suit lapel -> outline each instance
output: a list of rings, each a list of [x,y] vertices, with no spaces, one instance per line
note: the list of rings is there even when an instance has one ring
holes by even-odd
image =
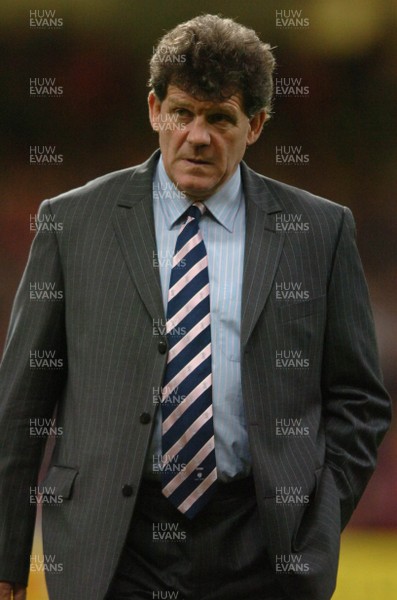
[[[159,270],[155,260],[157,250],[152,199],[152,180],[155,167],[159,154],[159,150],[144,163],[136,168],[118,198],[114,223],[115,232],[130,273],[139,294],[149,313],[153,319],[164,319],[164,315]]]
[[[277,200],[269,190],[264,180],[242,162],[242,175],[246,205],[246,232],[242,302],[241,345],[245,346],[265,305],[272,286],[279,262],[284,241],[284,234],[275,230],[275,222],[271,215],[282,210]]]

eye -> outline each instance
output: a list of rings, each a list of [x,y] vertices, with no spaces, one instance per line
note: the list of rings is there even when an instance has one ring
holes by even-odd
[[[173,113],[177,115],[182,118],[185,118],[190,116],[191,115],[190,111],[184,108],[177,108],[173,110]]]
[[[218,124],[216,123],[223,124],[227,124],[229,123],[234,124],[234,120],[230,115],[223,113],[215,113],[211,115],[208,118],[209,123],[214,124]]]

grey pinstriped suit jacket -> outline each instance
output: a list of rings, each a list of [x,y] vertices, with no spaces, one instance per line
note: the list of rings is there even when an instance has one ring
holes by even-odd
[[[0,579],[27,583],[35,510],[29,503],[29,488],[35,485],[42,454],[42,440],[29,436],[30,418],[50,418],[56,405],[63,434],[58,437],[45,485],[64,500],[59,507],[43,506],[44,553],[63,566],[61,575],[48,573],[47,582],[51,600],[98,600],[104,596],[115,569],[130,522],[153,421],[147,423],[142,413],[154,414],[153,390],[160,387],[167,357],[158,350],[162,336],[153,334],[153,319],[164,319],[158,270],[152,263],[156,247],[150,186],[158,152],[140,166],[107,175],[41,205],[39,216],[59,225],[57,233],[38,231],[15,302],[1,371],[0,438]],[[375,466],[377,447],[389,425],[390,402],[381,382],[371,313],[365,281],[354,241],[354,223],[349,209],[257,174],[241,164],[246,202],[246,238],[241,345],[243,394],[263,536],[269,559],[289,599],[327,600],[335,586],[340,530],[345,526]],[[29,302],[29,282],[54,282],[56,289],[64,290],[64,300],[55,302]],[[46,350],[65,361],[63,369],[31,369],[28,358],[31,350]],[[310,504],[280,503],[277,489],[297,486],[302,496],[310,496]],[[300,285],[308,299],[283,300],[277,292],[293,283]],[[291,554],[299,556],[305,572],[284,573]],[[134,488],[131,496],[122,495],[126,483]]]

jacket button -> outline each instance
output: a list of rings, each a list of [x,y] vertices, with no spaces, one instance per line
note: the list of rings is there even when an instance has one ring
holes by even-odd
[[[127,484],[124,484],[122,488],[122,492],[123,496],[128,497],[132,496],[133,494],[133,488],[131,485]]]
[[[165,354],[167,350],[167,343],[163,340],[161,340],[158,344],[158,350],[161,354]]]
[[[140,414],[140,423],[142,424],[146,424],[150,423],[151,419],[150,413],[144,412]]]

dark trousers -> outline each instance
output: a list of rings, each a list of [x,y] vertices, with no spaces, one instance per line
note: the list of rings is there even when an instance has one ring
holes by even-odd
[[[162,495],[159,483],[143,481],[121,559],[105,600],[162,600],[281,600],[286,599],[277,583],[265,553],[265,542],[261,531],[253,481],[249,478],[235,483],[219,485],[215,497],[192,521],[185,517]]]

